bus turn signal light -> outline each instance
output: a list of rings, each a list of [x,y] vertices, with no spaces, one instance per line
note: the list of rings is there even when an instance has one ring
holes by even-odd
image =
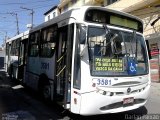
[[[74,98],[74,104],[77,104],[77,98]]]

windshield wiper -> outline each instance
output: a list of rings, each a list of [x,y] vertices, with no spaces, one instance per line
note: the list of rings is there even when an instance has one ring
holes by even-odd
[[[115,47],[114,40],[117,36],[118,38],[118,34],[115,33],[113,36],[113,38],[110,31],[108,27],[106,26],[108,25],[103,25],[104,28],[106,33],[105,34],[105,38],[102,42],[103,44],[105,40],[106,42],[107,38],[107,34],[109,37],[109,41],[110,42],[106,43],[106,45],[102,47],[98,53],[99,53],[105,49],[110,43],[112,51],[113,54],[115,50],[117,53],[116,45]]]
[[[137,58],[137,52],[138,46],[137,48],[138,42],[136,38],[136,33],[137,32],[133,31],[133,40],[136,41],[136,46],[135,53],[136,51],[135,56],[136,60]]]
[[[107,27],[107,25],[104,24],[103,26],[105,30],[105,39],[102,42],[103,43],[103,47],[101,47],[101,49],[98,51],[99,54],[100,52],[104,51],[104,49],[109,45],[110,42],[106,43],[106,40],[107,40],[107,35],[109,35],[109,39],[111,39],[111,34],[109,28]],[[106,45],[104,45],[106,43]],[[105,42],[105,43],[104,42]]]
[[[112,53],[116,54],[114,53],[118,53],[117,49],[115,45],[115,38],[118,37],[118,34],[115,33],[111,39],[110,38],[112,52]]]
[[[130,39],[130,43],[132,55],[133,58],[134,56],[134,47],[133,47],[135,39],[136,33],[133,29],[133,39]]]
[[[106,38],[107,34],[109,35],[109,39],[111,39],[111,34],[109,29],[107,25],[104,24],[103,26],[105,30],[106,34],[105,35]],[[103,40],[103,42],[104,42],[104,41]]]
[[[127,53],[127,48],[124,37],[123,33],[120,31],[120,35],[121,34],[124,45],[125,49],[125,54],[128,58],[130,55],[130,53]]]

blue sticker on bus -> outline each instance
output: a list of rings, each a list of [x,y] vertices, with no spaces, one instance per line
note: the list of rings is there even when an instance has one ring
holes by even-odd
[[[136,63],[133,59],[129,59],[128,62],[128,74],[129,74],[133,75],[137,73],[136,67]]]

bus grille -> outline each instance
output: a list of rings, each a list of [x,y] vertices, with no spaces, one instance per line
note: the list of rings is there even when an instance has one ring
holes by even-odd
[[[105,106],[101,107],[100,110],[107,110],[114,109],[122,107],[126,107],[131,106],[135,104],[139,104],[145,102],[145,99],[136,99],[135,98],[134,103],[125,105],[123,105],[123,101],[115,103]]]
[[[118,86],[125,85],[129,85],[140,84],[142,82],[133,81],[129,81],[131,82],[123,82],[112,85],[113,86]]]

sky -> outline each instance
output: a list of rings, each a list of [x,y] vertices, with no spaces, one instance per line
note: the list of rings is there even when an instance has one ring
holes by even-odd
[[[44,13],[54,6],[59,4],[59,0],[0,0],[0,48],[3,43],[6,35],[11,38],[12,37],[16,35],[17,33],[16,16],[11,14],[12,13],[13,13],[17,14],[18,18],[18,22],[19,30],[20,33],[25,31],[28,30],[26,26],[27,24],[31,24],[31,12],[32,11],[23,9],[20,7],[31,9],[33,9],[34,13],[33,16],[33,22],[34,26],[36,26],[44,22]]]

